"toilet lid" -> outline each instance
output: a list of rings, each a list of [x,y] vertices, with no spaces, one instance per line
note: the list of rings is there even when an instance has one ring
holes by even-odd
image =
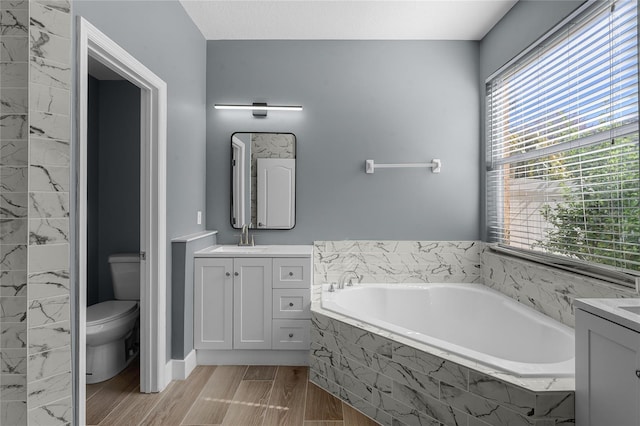
[[[137,308],[137,301],[131,301],[111,300],[88,306],[86,312],[86,321],[87,325],[96,325],[111,321],[129,314]]]

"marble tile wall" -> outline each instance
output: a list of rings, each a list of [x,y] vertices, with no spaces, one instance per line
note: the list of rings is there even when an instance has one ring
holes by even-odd
[[[393,341],[312,311],[310,380],[351,405],[383,425],[476,426],[531,426],[574,425],[574,391],[543,391],[533,392],[433,355]]]
[[[28,302],[27,400],[29,425],[71,423],[72,417],[71,329],[69,274],[70,263],[69,218],[71,115],[71,8],[69,0],[36,0],[31,2],[29,17],[30,51],[29,114],[29,177]]]
[[[72,421],[71,376],[69,260],[69,234],[71,58],[71,14],[69,0],[0,0],[0,234],[0,333],[0,424],[22,425],[67,424]]]
[[[354,271],[361,277],[360,281],[365,283],[442,282],[475,283],[481,281],[480,264],[480,254],[482,243],[475,241],[315,241],[314,246],[314,283],[318,285],[337,281],[345,271]]]
[[[510,257],[496,253],[486,247],[482,250],[481,257],[482,283],[571,327],[575,327],[575,316],[573,302],[576,298],[611,298],[640,297],[634,289],[627,288],[600,280],[537,264],[526,260]]]
[[[17,425],[27,423],[27,319],[28,305],[27,296],[28,216],[27,212],[28,188],[28,70],[29,62],[28,1],[2,1],[0,3],[0,424]]]

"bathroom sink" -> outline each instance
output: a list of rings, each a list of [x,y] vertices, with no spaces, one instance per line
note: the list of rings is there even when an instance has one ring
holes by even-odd
[[[640,306],[620,306],[620,309],[639,315],[640,315]]]
[[[266,251],[268,247],[252,246],[228,246],[220,246],[212,250],[212,252],[221,253],[239,254],[240,253],[260,253]]]

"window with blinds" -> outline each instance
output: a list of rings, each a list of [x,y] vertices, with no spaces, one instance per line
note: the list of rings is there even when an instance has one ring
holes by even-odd
[[[531,250],[609,266],[620,270],[640,271],[640,174],[638,132],[638,68],[637,1],[620,1],[613,2],[591,2],[564,26],[547,37],[487,82],[487,214],[489,239],[517,249]]]

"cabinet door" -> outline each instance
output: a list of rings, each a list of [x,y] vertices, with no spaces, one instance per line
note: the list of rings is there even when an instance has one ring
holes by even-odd
[[[217,258],[196,258],[195,262],[194,293],[194,348],[199,349],[232,349],[232,334],[233,281],[232,273],[233,269],[233,260]]]
[[[261,258],[235,258],[234,263],[234,345],[234,349],[271,349],[272,296],[272,260]]]
[[[640,334],[617,324],[578,309],[576,313],[576,424],[583,426],[621,425],[640,425],[640,377],[636,376],[640,368]]]

